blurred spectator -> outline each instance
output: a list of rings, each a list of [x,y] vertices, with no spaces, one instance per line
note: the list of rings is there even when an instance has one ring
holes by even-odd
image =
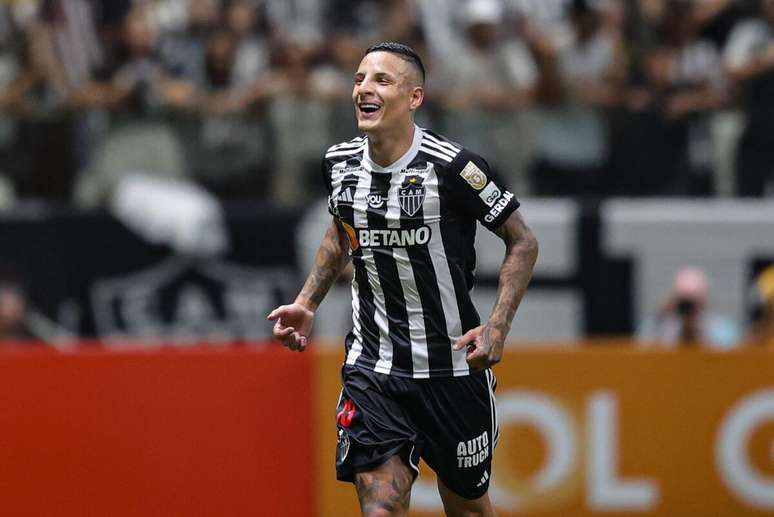
[[[756,278],[752,288],[751,297],[751,326],[750,331],[747,337],[747,341],[751,344],[759,346],[774,346],[774,265],[770,265],[761,272]]]
[[[561,49],[572,43],[575,38],[571,20],[571,13],[573,0],[505,0],[508,17],[522,27],[523,30],[534,30],[545,36],[552,47],[556,49]]]
[[[165,30],[159,35],[159,54],[166,70],[175,77],[199,84],[203,83],[207,48],[207,42],[212,32],[217,28],[220,14],[220,2],[216,0],[187,0],[187,18],[182,26]],[[149,21],[151,23],[158,23],[159,11],[150,11],[157,16]]]
[[[238,88],[247,88],[253,86],[260,75],[264,73],[270,67],[270,51],[265,37],[258,29],[258,16],[253,0],[233,0],[229,3],[226,13],[226,26],[233,34],[236,39],[236,46],[234,58],[232,83]]]
[[[618,103],[623,81],[623,63],[620,45],[621,29],[618,18],[610,18],[612,23],[605,24],[606,13],[586,0],[574,0],[571,5],[570,18],[572,22],[570,40],[562,47],[557,47],[536,29],[528,27],[529,40],[540,64],[542,79],[539,90],[541,124],[537,139],[537,156],[531,172],[537,195],[555,196],[598,195],[602,193],[609,155],[606,109]]]
[[[224,27],[212,31],[207,41],[203,73],[199,81],[182,80],[176,85],[182,96],[166,87],[164,99],[173,110],[173,118],[186,148],[187,166],[190,175],[222,198],[263,197],[268,183],[266,162],[269,147],[266,143],[269,138],[264,123],[254,105],[270,93],[271,78],[256,75],[251,81],[238,75],[237,60],[240,41],[233,32]]]
[[[740,337],[737,326],[731,321],[723,316],[711,313],[709,309],[709,281],[703,270],[693,267],[685,267],[678,271],[674,278],[672,288],[661,304],[653,321],[645,321],[638,334],[640,338],[653,339],[667,346],[706,346],[716,348],[727,348],[735,345]]]
[[[199,106],[200,99],[195,85],[188,81],[171,79],[163,68],[156,52],[157,35],[146,7],[140,6],[133,9],[124,19],[122,35],[123,60],[109,82],[93,82],[76,92],[71,101],[74,106],[110,109],[113,116],[112,128],[96,151],[91,164],[80,176],[76,190],[76,202],[86,208],[101,206],[109,207],[118,218],[150,242],[166,244],[181,253],[206,255],[223,252],[228,246],[220,207],[210,194],[191,183],[182,145],[164,113],[167,108],[192,109]],[[223,71],[216,66],[212,72],[217,77]]]
[[[44,8],[43,14],[50,31],[53,44],[58,58],[61,63],[65,81],[70,88],[77,88],[92,78],[93,71],[102,63],[103,56],[102,49],[99,43],[93,10],[92,3],[86,0],[49,0],[43,3]]]
[[[310,54],[306,52],[301,44],[288,43],[279,57],[277,75],[279,83],[269,103],[269,114],[274,136],[274,161],[271,193],[272,199],[287,206],[299,206],[321,195],[323,187],[320,177],[320,153],[330,142],[330,123],[333,109],[331,102],[329,76],[323,71],[313,68]],[[346,91],[351,93],[351,81]],[[355,71],[350,71],[351,78]]]
[[[423,39],[422,29],[418,13],[416,2],[422,0],[334,0],[328,4],[326,16],[328,30],[334,35],[343,34],[356,38],[362,48],[361,52],[376,41],[399,41],[408,45],[417,50],[421,50]]]
[[[25,293],[18,284],[8,281],[0,280],[0,340],[10,340],[29,339],[33,337],[32,333],[29,330],[27,320],[27,301]]]
[[[695,14],[702,37],[712,41],[715,46],[722,49],[725,45],[728,37],[734,26],[738,21],[749,9],[749,4],[759,0],[703,0],[696,3],[695,10]]]
[[[647,58],[648,83],[658,105],[662,120],[663,148],[664,157],[663,164],[666,175],[659,194],[696,195],[709,195],[714,193],[714,172],[712,147],[711,118],[712,110],[719,107],[724,100],[724,78],[718,50],[711,41],[699,37],[700,20],[697,14],[697,4],[691,0],[667,0],[658,27],[659,43],[650,53]]]
[[[20,344],[24,342],[35,343],[43,342],[59,348],[69,348],[76,345],[75,335],[35,309],[25,288],[25,284],[19,276],[15,273],[0,265],[0,344],[10,342],[16,344]]]
[[[297,188],[301,184],[318,185],[316,160],[328,142],[349,139],[355,130],[349,97],[352,74],[366,47],[378,40],[398,40],[417,48],[429,65],[428,107],[417,123],[431,122],[488,157],[521,193],[529,193],[529,178],[538,195],[710,195],[716,192],[712,162],[724,163],[722,179],[733,176],[729,152],[736,133],[717,123],[716,109],[725,105],[725,71],[747,117],[736,160],[738,193],[758,197],[771,189],[774,110],[771,49],[774,0],[383,0],[27,0],[0,4],[0,174],[6,191],[23,199],[66,200],[74,197],[82,207],[103,204],[126,171],[198,181],[224,198],[272,196],[279,204],[298,204],[316,192]],[[754,3],[761,15],[738,22]],[[725,44],[724,68],[716,48]]]
[[[109,129],[97,146],[89,164],[80,174],[75,187],[75,201],[80,207],[91,208],[104,204],[113,193],[117,185],[127,174],[134,173],[180,178],[186,175],[182,145],[163,114],[162,99],[185,97],[191,91],[186,85],[168,80],[156,51],[158,36],[147,9],[141,6],[132,10],[123,21],[117,69],[110,80],[90,82],[72,95],[71,104],[77,108],[105,109],[110,111]]]
[[[469,0],[416,0],[416,13],[422,28],[423,38],[426,44],[428,57],[430,62],[428,68],[430,69],[434,61],[441,60],[458,49],[464,36],[464,15],[460,15],[467,7]],[[428,85],[432,87],[434,73],[428,75]],[[445,86],[439,83],[439,90]]]
[[[8,6],[0,6],[0,170],[0,210],[8,208],[15,197],[15,189],[11,180],[14,170],[14,161],[19,159],[20,150],[15,146],[19,127],[13,113],[14,105],[18,100],[17,94],[11,86],[16,80],[20,72],[21,63],[17,55],[17,44],[19,37]]]
[[[746,20],[735,27],[729,38],[725,51],[725,65],[733,85],[738,88],[741,97],[746,123],[737,151],[736,167],[737,177],[737,193],[743,196],[758,196],[774,193],[772,182],[774,178],[774,0],[761,0],[762,16]]]
[[[316,0],[263,0],[263,7],[267,20],[272,40],[278,44],[292,44],[296,46],[298,51],[304,54],[313,54],[318,52],[324,36],[323,27],[323,11],[325,2],[320,2]]]
[[[9,60],[4,91],[1,96],[0,106],[15,119],[7,128],[12,133],[4,135],[10,139],[5,143],[11,147],[6,154],[3,167],[12,179],[18,194],[23,197],[63,201],[69,198],[72,179],[77,169],[79,158],[78,136],[80,116],[68,110],[67,101],[71,88],[62,63],[58,57],[52,27],[48,24],[40,22],[30,26],[26,33],[19,33],[17,42],[18,56],[17,60]]]
[[[346,33],[335,33],[330,35],[329,44],[330,53],[324,61],[320,63],[316,69],[317,88],[321,97],[330,107],[331,112],[329,122],[329,137],[331,141],[347,141],[358,133],[351,96],[353,84],[353,78],[365,49],[361,41],[353,36]]]
[[[496,0],[469,0],[460,12],[461,40],[444,49],[437,49],[433,61],[434,90],[431,96],[441,100],[441,118],[447,135],[453,139],[466,142],[475,151],[491,158],[490,165],[504,175],[510,175],[510,183],[519,183],[524,160],[524,143],[529,140],[521,112],[533,102],[537,78],[535,65],[526,47],[517,38],[507,39],[503,30],[504,15],[502,7]]]

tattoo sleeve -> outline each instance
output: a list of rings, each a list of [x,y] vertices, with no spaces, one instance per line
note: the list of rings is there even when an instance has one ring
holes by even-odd
[[[506,334],[510,328],[512,320],[528,286],[537,257],[538,251],[537,241],[518,212],[514,212],[496,232],[504,241],[506,245],[506,254],[499,275],[499,282],[496,302],[489,320],[489,324],[501,330]]]
[[[306,306],[312,310],[316,310],[334,282],[343,270],[349,259],[348,249],[349,245],[345,234],[339,223],[334,219],[329,226],[323,238],[316,255],[313,268],[309,274],[301,291],[297,297],[296,302]]]

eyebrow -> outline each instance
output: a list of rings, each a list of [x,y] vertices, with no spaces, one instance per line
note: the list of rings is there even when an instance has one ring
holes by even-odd
[[[376,79],[385,78],[393,79],[396,77],[386,72],[377,72],[373,74]],[[355,77],[365,76],[366,74],[363,72],[356,72]]]

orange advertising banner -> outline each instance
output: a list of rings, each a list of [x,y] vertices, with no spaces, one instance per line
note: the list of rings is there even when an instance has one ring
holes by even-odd
[[[501,438],[494,456],[490,494],[500,516],[588,516],[607,515],[731,517],[774,515],[774,352],[754,349],[720,353],[699,350],[659,351],[620,346],[544,349],[508,349],[504,361],[493,369],[498,379],[497,396]],[[359,516],[354,486],[335,481],[334,461],[336,441],[334,407],[340,390],[339,377],[342,352],[318,348],[317,402],[320,516]],[[443,516],[432,473],[425,466],[412,491],[412,516]]]
[[[341,348],[314,343],[311,353],[298,354],[276,347],[199,348],[116,351],[88,348],[66,353],[47,351],[1,351],[0,359],[0,514],[15,516],[248,516],[359,516],[354,487],[335,481],[335,408],[340,388]],[[610,516],[744,517],[774,515],[774,352],[753,349],[716,353],[698,350],[658,351],[607,345],[556,349],[509,349],[503,362],[495,368],[501,436],[495,455],[490,494],[501,516]],[[431,472],[424,465],[412,495],[412,516],[441,516],[442,512]]]
[[[31,350],[0,351],[0,515],[16,517],[141,517],[282,516],[305,517],[314,515],[311,416],[312,356],[289,353],[278,346],[257,347],[161,349],[118,352],[86,347],[69,353]]]

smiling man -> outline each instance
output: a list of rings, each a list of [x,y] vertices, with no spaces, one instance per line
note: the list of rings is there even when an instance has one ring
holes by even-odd
[[[333,219],[317,253],[314,267],[294,303],[276,308],[268,317],[276,322],[273,334],[292,350],[305,350],[317,308],[348,260],[353,262],[353,325],[345,341],[345,362],[342,368],[343,388],[336,414],[338,444],[336,466],[338,479],[355,483],[364,516],[408,515],[411,488],[421,457],[437,474],[439,491],[448,516],[495,515],[487,494],[490,479],[492,456],[498,437],[494,391],[496,383],[491,367],[499,361],[514,314],[526,290],[537,255],[537,242],[519,214],[517,198],[492,174],[483,158],[435,133],[415,125],[413,116],[424,100],[425,69],[417,53],[403,44],[388,42],[369,47],[355,75],[352,96],[361,137],[330,147],[323,161],[323,175],[329,193],[328,204]],[[500,271],[497,301],[488,320],[482,326],[469,294],[474,285],[476,220],[505,242],[505,257]]]

